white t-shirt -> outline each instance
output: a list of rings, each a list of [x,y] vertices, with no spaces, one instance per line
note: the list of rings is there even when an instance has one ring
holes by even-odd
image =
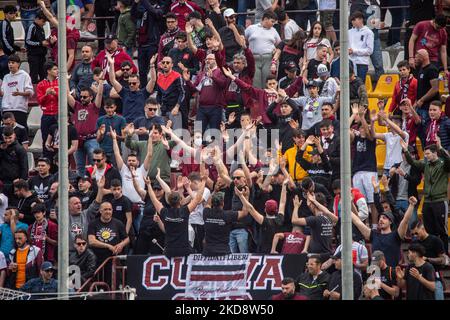
[[[189,223],[192,224],[204,225],[203,215],[203,211],[204,207],[203,203],[200,203],[191,213],[189,217]],[[203,197],[203,201],[207,202],[211,194],[210,190],[207,188],[204,189]],[[194,197],[196,194],[196,192],[194,192]]]
[[[101,169],[96,168],[98,169],[95,172],[95,179],[97,182],[101,180],[100,179],[104,176],[106,169],[106,165],[105,168]]]
[[[20,70],[14,74],[10,73],[4,76],[1,88],[3,92],[2,107],[2,112],[15,111],[28,112],[28,97],[22,96],[13,96],[12,93],[17,91],[24,92],[31,92],[33,95],[34,93],[33,87],[30,76],[24,70]]]
[[[4,213],[6,209],[8,206],[8,198],[2,192],[0,195],[1,204],[0,207],[0,224],[3,224],[4,222]]]
[[[270,54],[274,51],[275,47],[281,40],[281,39],[278,33],[273,27],[269,29],[264,28],[260,23],[249,26],[245,31],[245,38],[248,40],[250,49],[254,55]]]
[[[384,169],[390,169],[393,165],[401,163],[403,161],[402,154],[402,148],[400,143],[401,135],[395,134],[389,132],[384,134],[386,145],[386,156],[384,165]],[[409,142],[409,135],[405,131],[406,137],[404,140],[405,142]]]
[[[121,169],[120,173],[122,180],[122,185],[123,195],[129,198],[132,203],[141,203],[142,199],[141,198],[135,189],[133,185],[133,179],[130,171],[128,167],[124,164]],[[145,189],[145,184],[144,177],[148,175],[148,171],[144,169],[144,165],[142,165],[136,169],[137,180],[142,189]]]
[[[322,38],[319,42],[319,39],[312,38],[305,43],[304,48],[304,49],[306,53],[307,60],[309,61],[315,58],[316,57],[317,47],[319,44],[323,44],[329,48],[331,48],[331,44],[327,38]]]
[[[7,267],[6,259],[3,253],[3,252],[0,251],[0,271],[6,269]]]
[[[294,20],[290,19],[289,20],[284,27],[284,34],[285,40],[290,40],[296,32],[300,30],[300,28]]]

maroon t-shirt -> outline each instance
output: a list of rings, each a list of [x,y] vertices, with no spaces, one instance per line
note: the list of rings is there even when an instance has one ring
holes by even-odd
[[[74,111],[71,118],[73,124],[77,131],[79,138],[84,137],[91,135],[96,135],[96,126],[97,120],[99,116],[99,110],[93,102],[85,106],[80,101],[76,101],[73,109]]]
[[[285,232],[284,235],[284,242],[281,253],[284,254],[299,254],[303,251],[305,244],[306,240],[306,236],[303,234],[299,232]]]
[[[429,55],[431,61],[439,61],[439,55],[440,47],[446,45],[447,41],[447,33],[445,29],[436,30],[432,25],[430,20],[417,23],[414,28],[413,33],[418,37],[415,44],[415,52],[421,49],[425,49],[428,51]]]

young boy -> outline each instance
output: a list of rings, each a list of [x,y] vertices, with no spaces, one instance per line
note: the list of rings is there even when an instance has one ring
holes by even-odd
[[[417,92],[417,79],[411,74],[411,70],[408,61],[404,60],[396,64],[400,74],[400,79],[395,85],[395,86],[391,102],[389,106],[389,113],[393,113],[396,115],[400,115],[401,111],[399,107],[400,106],[400,102],[407,98],[411,101],[412,105],[415,103]]]

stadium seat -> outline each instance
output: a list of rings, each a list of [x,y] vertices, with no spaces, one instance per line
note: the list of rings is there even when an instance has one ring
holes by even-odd
[[[381,75],[378,81],[375,89],[372,93],[368,93],[368,97],[371,98],[387,98],[392,97],[395,85],[399,79],[399,75],[397,74],[385,74]]]
[[[445,76],[444,72],[440,72],[439,77],[439,93],[440,95],[449,94],[448,84],[447,83],[447,88],[445,88]]]
[[[377,170],[383,170],[386,154],[386,144],[381,140],[377,140],[376,149]]]
[[[28,116],[27,125],[29,129],[29,131],[34,132],[36,132],[40,127],[41,117],[43,113],[42,112],[41,108],[38,106],[36,107],[32,107]]]
[[[392,66],[392,69],[396,71],[394,72],[397,72],[397,64],[402,61],[404,60],[404,51],[400,51],[397,55],[397,56]]]
[[[30,145],[28,151],[34,153],[42,153],[42,144],[43,146],[42,133],[40,129],[39,129],[34,136],[32,144]]]
[[[33,170],[35,166],[34,157],[33,153],[31,152],[27,152],[28,168],[29,170]]]
[[[383,69],[387,71],[389,71],[393,68],[392,67],[390,56],[390,53],[387,51],[382,51]]]
[[[21,61],[20,69],[25,71],[25,72],[29,73],[30,69],[29,68],[29,63],[27,61],[23,61],[22,63]]]
[[[14,35],[15,40],[20,40],[24,41],[25,39],[25,31],[21,22],[19,21],[13,21],[12,20],[11,25],[13,29]]]
[[[365,83],[366,88],[367,92],[367,93],[371,93],[373,91],[373,87],[372,82],[370,75],[367,74],[366,76]]]

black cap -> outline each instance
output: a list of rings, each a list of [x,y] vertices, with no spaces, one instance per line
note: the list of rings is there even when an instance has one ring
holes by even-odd
[[[9,5],[5,6],[3,10],[5,14],[12,13],[16,13],[17,11],[17,10],[16,6],[12,5]]]
[[[152,182],[152,189],[157,189],[162,190],[162,188],[159,182],[155,181],[156,182]]]
[[[90,176],[86,175],[78,175],[76,179],[76,180],[78,184],[79,180],[83,180],[88,181],[91,183],[92,183],[92,180]]]
[[[331,259],[335,260],[340,259],[341,259],[341,251],[340,251],[335,254],[336,255],[331,256]]]
[[[391,222],[392,223],[394,223],[394,217],[392,213],[390,212],[383,212],[379,214],[382,215],[383,215],[387,217]]]
[[[290,72],[293,72],[298,70],[298,66],[297,65],[294,61],[290,61],[286,64],[285,69],[286,70]]]
[[[306,86],[307,88],[312,87],[319,87],[318,83],[316,81],[312,80],[311,80],[307,82]]]
[[[110,43],[114,40],[117,40],[117,36],[114,34],[110,34],[106,36],[104,41],[106,42],[104,43]]]

